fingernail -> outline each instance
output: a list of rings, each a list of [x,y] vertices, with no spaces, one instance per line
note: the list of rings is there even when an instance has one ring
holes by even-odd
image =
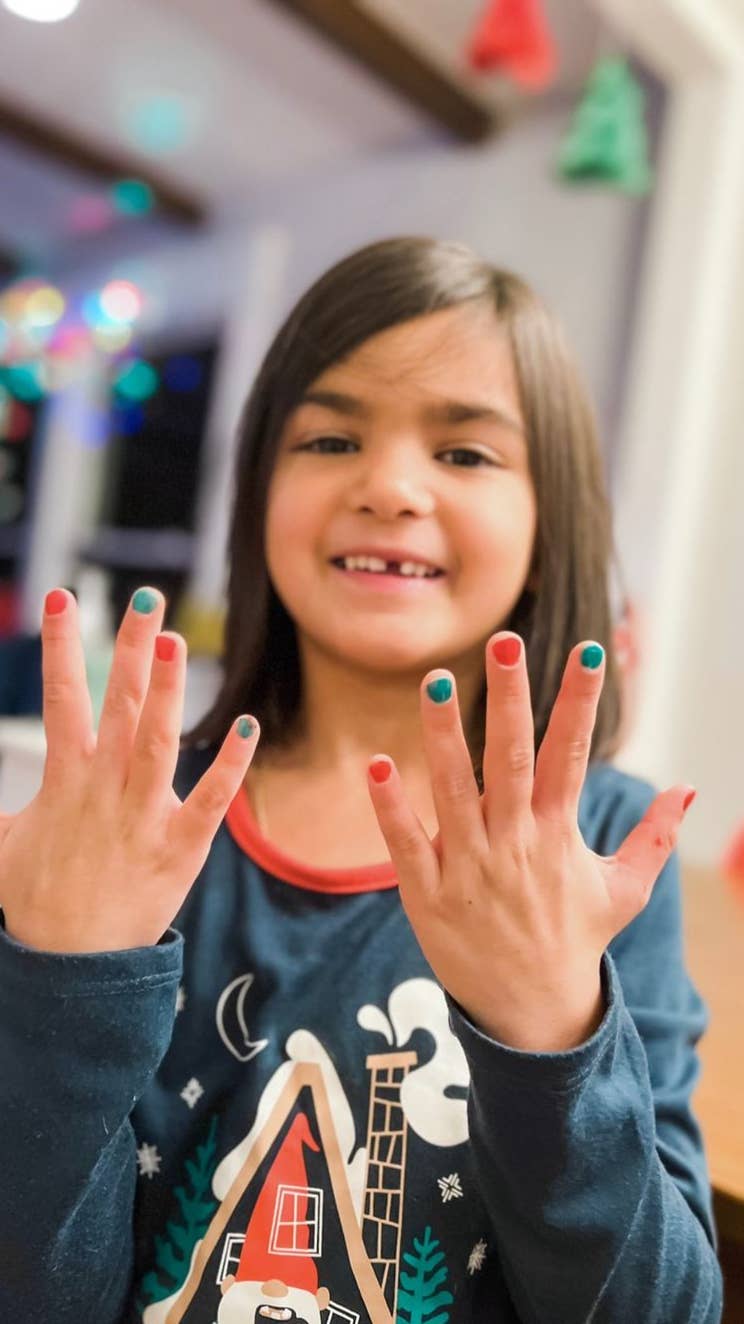
[[[443,703],[449,700],[452,694],[453,688],[451,679],[447,677],[442,677],[429,682],[426,687],[428,696],[436,703]]]
[[[601,645],[593,643],[586,646],[581,653],[581,663],[585,668],[593,670],[598,668],[601,664],[604,657],[604,650]]]
[[[686,795],[683,802],[683,811],[686,811],[692,803],[696,797],[697,793],[696,788],[691,788]]]
[[[168,662],[172,660],[175,654],[176,648],[176,640],[167,636],[158,635],[155,642],[155,650],[156,656],[159,660]]]
[[[513,666],[519,661],[521,654],[521,639],[511,636],[494,641],[492,645],[492,653],[499,665],[508,667]]]
[[[371,763],[369,768],[371,777],[377,783],[381,783],[387,781],[391,772],[391,765],[389,761],[382,759]]]
[[[245,717],[242,717],[238,719],[236,727],[238,736],[244,739],[249,739],[255,730],[255,724],[249,719]]]
[[[157,604],[157,599],[155,595],[146,588],[140,588],[134,594],[132,600],[132,605],[135,611],[142,614],[150,614],[155,608]]]
[[[46,595],[45,602],[45,612],[49,615],[60,614],[66,609],[67,603],[67,597],[63,590],[56,589],[51,591]]]

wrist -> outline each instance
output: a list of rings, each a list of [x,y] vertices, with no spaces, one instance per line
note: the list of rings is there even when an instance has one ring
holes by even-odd
[[[573,998],[570,1003],[553,998],[540,1005],[531,1000],[528,1005],[524,1000],[508,1010],[501,1006],[468,1006],[461,1004],[465,1013],[477,1029],[506,1048],[528,1053],[565,1053],[583,1045],[596,1033],[606,1013],[607,1005],[598,971],[595,985],[580,999]]]

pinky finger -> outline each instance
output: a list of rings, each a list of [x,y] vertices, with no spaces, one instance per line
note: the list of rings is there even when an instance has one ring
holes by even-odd
[[[638,824],[633,828],[615,854],[614,862],[623,896],[615,899],[622,900],[630,909],[632,918],[645,907],[658,877],[677,845],[678,834],[685,816],[696,795],[695,788],[688,786],[675,786],[657,795]]]
[[[237,794],[252,760],[260,735],[260,725],[254,717],[241,716],[234,722],[213,762],[194,787],[178,811],[174,831],[175,847],[185,856],[196,855],[203,862],[220,825],[230,805]]]

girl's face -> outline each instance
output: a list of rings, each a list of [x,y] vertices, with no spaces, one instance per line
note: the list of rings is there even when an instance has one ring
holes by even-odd
[[[319,376],[285,423],[269,490],[266,541],[268,568],[274,587],[296,625],[302,655],[310,645],[325,655],[376,672],[411,670],[416,675],[433,666],[449,665],[482,649],[488,635],[504,623],[524,589],[531,562],[538,513],[509,342],[488,308],[463,304],[383,331]],[[386,571],[343,568],[343,557],[368,554],[386,562]],[[439,571],[433,578],[405,577],[387,565],[409,560]]]

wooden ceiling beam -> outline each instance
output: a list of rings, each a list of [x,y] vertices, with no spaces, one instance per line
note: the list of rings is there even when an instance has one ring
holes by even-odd
[[[154,195],[154,207],[164,217],[181,224],[195,227],[207,219],[207,210],[203,203],[184,191],[166,182],[148,167],[122,153],[100,148],[76,133],[61,128],[40,116],[22,110],[0,98],[0,134],[63,166],[92,177],[99,183],[110,184],[123,179],[136,179],[148,185]]]
[[[442,126],[461,140],[472,143],[481,141],[495,133],[501,127],[498,112],[483,103],[453,77],[412,45],[390,25],[352,0],[273,0],[303,20],[416,106],[429,114]]]

